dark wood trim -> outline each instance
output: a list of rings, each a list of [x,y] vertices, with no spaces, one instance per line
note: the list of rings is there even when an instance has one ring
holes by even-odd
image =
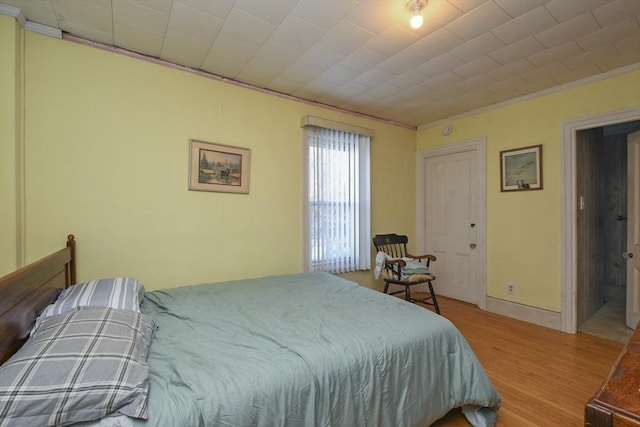
[[[57,297],[61,290],[75,283],[76,278],[75,261],[76,243],[73,235],[68,235],[66,247],[58,251],[0,278],[0,363],[2,363],[17,351],[27,339],[35,321],[40,312]]]

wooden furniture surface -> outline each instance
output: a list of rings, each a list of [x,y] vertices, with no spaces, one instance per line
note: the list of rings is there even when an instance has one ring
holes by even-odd
[[[585,426],[594,427],[621,427],[640,426],[640,326],[639,326],[621,353],[605,381],[595,395],[587,404],[585,410]]]
[[[75,264],[75,240],[73,235],[68,235],[66,247],[58,251],[0,278],[0,364],[4,362],[22,346],[28,337],[36,318],[44,308],[54,300],[63,289],[75,283],[76,279]]]

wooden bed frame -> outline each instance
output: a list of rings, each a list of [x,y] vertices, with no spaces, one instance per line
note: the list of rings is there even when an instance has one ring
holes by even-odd
[[[0,278],[0,364],[4,362],[22,346],[28,337],[36,318],[45,307],[53,301],[64,288],[76,283],[76,275],[75,260],[76,242],[73,235],[68,235],[66,247],[56,252]]]

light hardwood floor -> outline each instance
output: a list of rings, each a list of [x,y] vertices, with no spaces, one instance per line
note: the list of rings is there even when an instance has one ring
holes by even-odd
[[[596,391],[609,372],[624,344],[581,333],[575,335],[567,334],[495,314],[482,311],[475,306],[439,296],[442,314],[452,322],[465,336],[503,399],[497,422],[497,427],[567,427],[584,425],[584,405]],[[433,426],[470,426],[459,410],[453,410]]]

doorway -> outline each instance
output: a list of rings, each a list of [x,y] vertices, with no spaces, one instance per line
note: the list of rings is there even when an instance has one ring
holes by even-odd
[[[627,157],[627,135],[640,128],[640,121],[632,121],[576,131],[576,187],[579,204],[576,218],[577,234],[577,290],[576,311],[578,331],[625,343],[632,333],[625,325],[627,260],[621,256],[627,251]]]
[[[625,333],[624,319],[625,277],[626,263],[622,256],[626,249],[626,192],[627,172],[621,165],[627,160],[626,135],[640,128],[640,112],[637,108],[568,122],[563,125],[564,137],[562,144],[563,180],[563,242],[562,323],[563,331],[573,333],[585,327],[585,322],[604,307],[613,311],[609,317],[615,317],[618,329]],[[605,331],[612,331],[612,326],[602,326]]]

